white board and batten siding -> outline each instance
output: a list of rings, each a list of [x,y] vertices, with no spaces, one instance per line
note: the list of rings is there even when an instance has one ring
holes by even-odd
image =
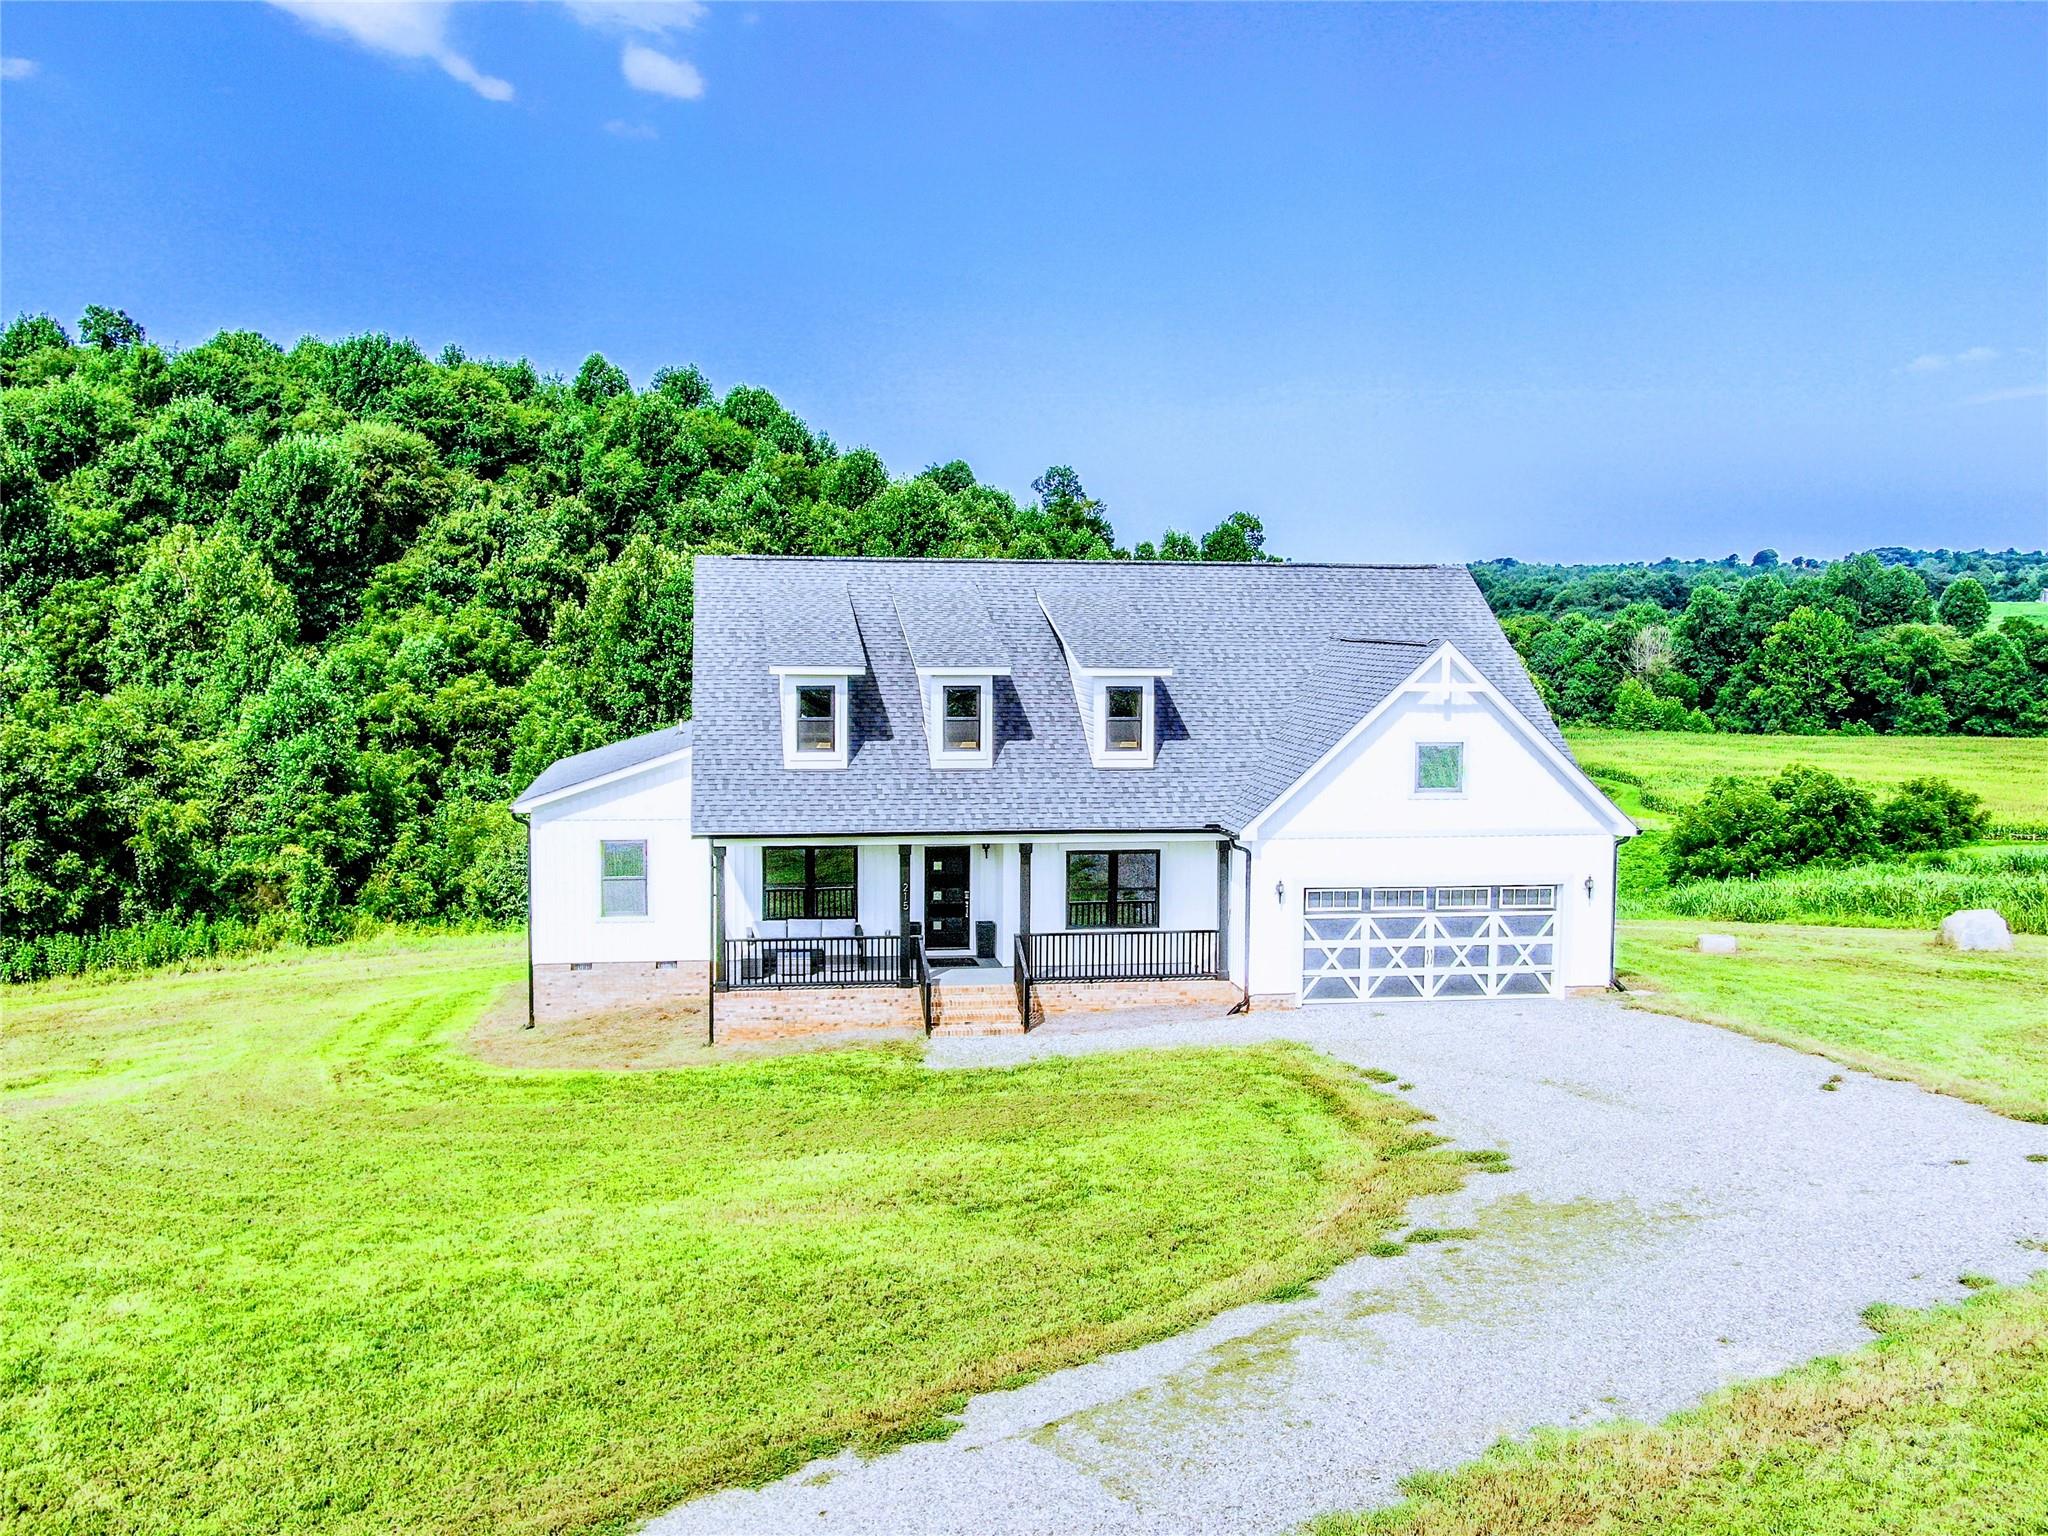
[[[691,754],[685,752],[664,763],[549,801],[531,811],[533,959],[540,965],[657,961],[702,962],[709,958],[710,847],[707,840],[691,836]],[[606,840],[646,842],[647,915],[603,917],[601,903],[601,847]]]
[[[1611,980],[1614,851],[1619,815],[1571,766],[1552,758],[1496,698],[1413,694],[1397,699],[1261,817],[1253,838],[1251,992],[1316,1000],[1343,996],[1484,995],[1606,986]],[[1417,746],[1450,743],[1463,747],[1463,789],[1454,793],[1417,789]],[[1380,991],[1386,972],[1411,966],[1431,972],[1427,986],[1399,980]],[[1315,983],[1332,972],[1349,974],[1349,983]],[[1481,974],[1447,979],[1433,973],[1456,970]],[[1332,920],[1311,924],[1312,903]]]

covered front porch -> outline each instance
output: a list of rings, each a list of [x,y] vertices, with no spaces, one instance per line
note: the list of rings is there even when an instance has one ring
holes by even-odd
[[[822,1016],[905,1015],[905,1004],[878,998],[865,1010],[842,994],[870,988],[917,994],[916,1018],[926,1029],[967,1024],[1023,1030],[1082,985],[1227,983],[1232,971],[1228,939],[1230,852],[1229,842],[1211,837],[980,838],[967,834],[912,842],[739,840],[713,844],[713,991],[728,999],[770,994],[793,1029],[808,1009]]]

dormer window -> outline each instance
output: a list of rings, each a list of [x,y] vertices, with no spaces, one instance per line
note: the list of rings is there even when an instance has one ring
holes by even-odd
[[[894,604],[917,679],[930,766],[936,770],[982,770],[994,767],[996,744],[994,690],[998,679],[1010,676],[1010,658],[990,616],[990,601],[974,584],[947,577],[924,580],[895,594]]]
[[[1127,675],[1088,678],[1083,698],[1091,760],[1097,768],[1149,768],[1154,764],[1156,741],[1155,722],[1156,677]]]
[[[1096,768],[1144,769],[1154,767],[1157,745],[1156,719],[1159,683],[1173,675],[1155,625],[1148,624],[1130,602],[1105,593],[1052,585],[1039,589],[1039,601],[1065,655],[1090,759]]]
[[[993,687],[997,674],[948,669],[941,671],[920,671],[919,677],[930,764],[934,769],[984,769],[994,766],[994,730]]]
[[[837,582],[792,581],[760,616],[770,675],[776,680],[783,761],[786,769],[845,769],[850,755],[849,696],[855,680],[868,672],[865,648],[846,586]]]
[[[848,766],[848,700],[852,677],[814,674],[781,675],[779,682],[784,767],[792,769],[839,769]]]
[[[1143,712],[1145,688],[1133,686],[1112,686],[1105,689],[1105,750],[1112,752],[1142,752],[1144,748]]]
[[[828,685],[808,685],[797,688],[797,750],[801,753],[832,753],[836,751],[837,727],[836,688]]]
[[[943,687],[943,749],[947,752],[979,753],[982,747],[984,710],[983,703],[984,690],[979,684],[949,685]]]

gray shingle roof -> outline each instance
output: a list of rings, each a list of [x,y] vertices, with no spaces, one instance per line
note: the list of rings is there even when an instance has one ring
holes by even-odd
[[[994,672],[1010,667],[1009,652],[991,619],[988,600],[973,582],[961,581],[946,585],[931,584],[923,588],[894,594],[894,607],[914,665],[923,668],[981,668]]]
[[[1456,645],[1556,747],[1565,744],[1480,593],[1463,567],[699,557],[695,566],[695,711],[699,743],[693,759],[693,828],[700,834],[735,836],[1240,829],[1447,639]],[[826,573],[846,587],[870,668],[853,682],[849,766],[842,771],[784,769],[776,689],[763,631],[791,590]],[[995,763],[989,770],[932,770],[900,607],[937,606],[971,582],[1008,654],[1014,674],[995,683]],[[1150,770],[1096,769],[1090,759],[1065,660],[1040,600],[1046,592],[1091,600],[1072,609],[1124,614],[1174,676],[1157,684],[1156,766]]]
[[[1121,597],[1084,580],[1052,580],[1038,584],[1037,594],[1058,635],[1083,669],[1170,670],[1173,664],[1162,636]]]
[[[693,723],[684,722],[557,760],[535,778],[514,803],[515,810],[531,800],[664,757],[693,746]]]
[[[817,567],[803,562],[784,562],[802,568],[784,575],[772,605],[764,609],[761,663],[768,666],[863,669],[867,664],[845,583],[822,577]]]

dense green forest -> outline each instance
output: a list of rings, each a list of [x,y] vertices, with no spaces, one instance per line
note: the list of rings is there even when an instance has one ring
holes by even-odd
[[[524,910],[524,836],[505,804],[549,760],[686,716],[690,701],[691,557],[696,552],[1260,559],[1262,529],[1249,515],[1120,552],[1104,509],[1068,466],[1048,468],[1025,505],[955,461],[897,477],[868,449],[842,450],[759,388],[737,385],[719,396],[694,367],[660,370],[642,391],[596,354],[569,380],[374,334],[281,347],[255,333],[229,331],[181,352],[158,349],[126,313],[93,307],[72,336],[49,316],[22,316],[0,336],[0,932],[0,975],[74,968],[88,952],[75,936],[144,930],[163,952],[244,942],[250,925],[317,938],[366,920],[511,920]]]
[[[1919,734],[2048,735],[2048,603],[2039,622],[2021,615],[1993,623],[1990,603],[2036,600],[2048,582],[2048,553],[1879,549],[1830,563],[1761,551],[1748,562],[1661,562],[1640,565],[1546,566],[1501,559],[1472,569],[1558,718],[1566,722],[1660,729],[1808,733],[1834,729]]]
[[[1237,512],[1203,536],[1173,530],[1126,551],[1073,468],[1049,467],[1025,504],[955,461],[896,476],[867,448],[842,450],[760,387],[716,392],[695,367],[663,368],[641,389],[597,354],[570,379],[374,334],[281,347],[253,332],[226,332],[184,351],[158,348],[125,312],[92,307],[72,334],[50,316],[22,316],[0,336],[0,977],[241,946],[257,935],[323,938],[374,921],[508,921],[524,909],[524,837],[506,802],[553,758],[686,716],[690,700],[691,555],[714,552],[1244,560],[1266,558],[1259,519]],[[1890,551],[1826,567],[1711,564],[1571,568],[1492,563],[1475,571],[1564,719],[1740,729],[2048,731],[2048,631],[2016,620],[1990,631],[1969,598],[2034,596],[2048,560]]]

